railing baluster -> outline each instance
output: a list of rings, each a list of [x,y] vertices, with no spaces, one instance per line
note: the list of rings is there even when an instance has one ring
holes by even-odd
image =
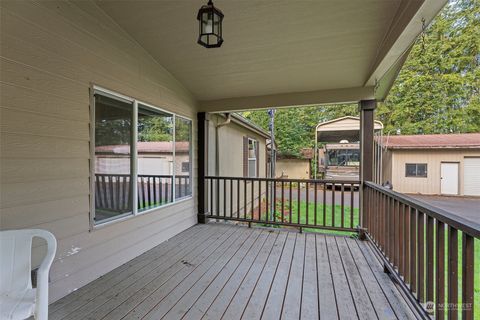
[[[351,184],[350,187],[350,228],[352,228],[353,230],[354,224],[354,193],[355,191],[354,184]],[[374,207],[373,204],[373,200],[371,203],[370,209],[371,211]],[[371,194],[372,198],[373,196],[373,191]]]
[[[240,179],[237,179],[237,218],[240,218]]]
[[[233,217],[233,201],[234,203],[233,196],[233,179],[230,179],[230,217]]]
[[[427,215],[427,219],[426,238],[427,242],[426,253],[427,266],[426,271],[426,301],[434,301],[434,220],[431,216]]]
[[[314,182],[314,225],[317,226],[317,209],[318,201],[317,186],[317,182]]]
[[[148,207],[151,207],[152,206],[151,195],[150,178],[151,177],[147,177],[147,199]]]
[[[404,209],[404,204],[399,202],[398,213],[398,226],[399,230],[398,237],[398,267],[399,273],[400,275],[404,275],[404,254],[403,250],[404,246],[404,217],[403,213]]]
[[[153,177],[153,201],[156,205],[158,203],[157,200],[157,195],[156,191],[157,193],[156,182],[156,177]]]
[[[458,303],[458,234],[457,230],[453,227],[449,226],[448,229],[448,305],[454,307],[448,308],[448,318],[454,320],[458,319],[458,311],[456,307]]]
[[[285,208],[285,202],[284,185],[284,181],[281,181],[281,215],[282,223],[285,222],[285,218],[284,214]]]
[[[270,206],[269,206],[271,199],[269,202],[269,197],[270,192],[269,183],[267,179],[266,182],[266,189],[265,194],[266,192],[265,213],[265,221],[268,222],[269,218]],[[273,195],[270,195],[272,197],[273,199]],[[261,220],[261,217],[260,218]]]
[[[169,182],[166,178],[165,183],[165,189],[164,187],[165,193],[165,202],[168,203],[169,201],[169,193],[172,194],[171,198],[172,196],[173,198],[173,191],[172,193],[173,184],[173,180],[169,181],[172,183],[169,188]]]
[[[419,211],[417,217],[418,221],[417,226],[417,231],[418,253],[417,251],[418,259],[418,288],[417,297],[420,302],[425,302],[425,255],[424,236],[425,232],[424,217],[425,216],[423,212]]]
[[[301,201],[300,192],[301,187],[301,183],[299,182],[298,181],[297,194],[297,223],[300,224],[301,208],[301,204],[300,206]]]
[[[411,236],[410,229],[410,208],[407,204],[406,206],[405,204],[403,213],[404,217],[404,240],[405,238],[404,247],[404,262],[403,266],[404,274],[404,280],[406,283],[410,283],[410,254],[411,256],[410,249],[410,234]]]
[[[463,303],[462,319],[467,320],[473,320],[474,316],[474,280],[475,270],[474,258],[474,238],[463,231],[462,252],[462,305]]]
[[[254,186],[255,180],[251,180],[251,215],[250,219],[253,219],[254,213],[254,202],[255,204],[254,197]]]
[[[226,217],[226,209],[227,205],[226,196],[226,188],[227,182],[226,184],[227,179],[223,179],[223,216]]]
[[[262,197],[261,188],[262,182],[260,179],[258,182],[259,189],[258,187],[258,201],[259,205],[258,212],[258,220],[261,220],[261,216],[262,216],[261,212],[262,206]]]
[[[416,293],[417,291],[417,233],[416,226],[417,220],[417,212],[415,208],[410,208],[410,254],[411,252],[410,259],[410,288],[412,293]]]
[[[276,222],[277,204],[277,182],[276,179],[273,183],[273,211],[271,214],[273,218],[273,221]],[[283,184],[282,182],[282,186],[283,188]],[[282,204],[283,206],[283,203]]]
[[[335,196],[336,186],[334,182],[332,184],[332,192],[331,209],[332,219],[331,217],[332,224],[331,224],[333,228],[335,225],[335,208],[336,210]]]
[[[221,216],[220,207],[220,179],[216,179],[216,210],[217,216]]]
[[[243,180],[244,190],[244,218],[246,221],[247,217],[247,180]]]
[[[327,184],[325,183],[323,183],[323,221],[322,225],[325,226],[327,225],[326,220],[326,210],[327,212],[326,203],[326,194]]]
[[[309,186],[308,182],[305,183],[306,197],[306,217],[305,224],[309,225]]]
[[[341,187],[341,226],[343,229],[344,225],[345,208],[344,203],[344,185],[342,182]]]
[[[292,223],[292,183],[290,180],[289,189],[289,223]]]
[[[438,320],[444,319],[445,288],[445,225],[443,222],[437,221],[436,228],[436,282],[435,286],[436,288],[436,299],[435,318]]]

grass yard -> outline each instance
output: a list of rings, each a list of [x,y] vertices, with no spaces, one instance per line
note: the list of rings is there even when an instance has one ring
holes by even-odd
[[[291,221],[290,218],[290,209],[288,200],[285,204],[283,212],[283,221],[288,222],[315,225],[325,225],[331,227],[341,227],[342,217],[342,209],[341,205],[325,205],[325,224],[324,221],[324,204],[317,204],[316,223],[315,222],[315,204],[310,202],[307,206],[307,201],[291,201]],[[359,223],[359,212],[358,208],[354,208],[352,213],[351,206],[344,206],[343,215],[344,223],[344,227],[348,228],[352,225],[354,229]],[[350,235],[354,232],[337,231],[333,230],[323,230],[316,228],[304,228],[303,231],[314,232],[319,232],[333,234]],[[275,215],[278,222],[282,221],[282,210],[281,203],[279,200],[276,206]],[[264,202],[262,208],[262,217],[265,218],[267,211]],[[308,210],[308,221],[307,218],[307,208]],[[353,224],[351,223],[353,215]]]

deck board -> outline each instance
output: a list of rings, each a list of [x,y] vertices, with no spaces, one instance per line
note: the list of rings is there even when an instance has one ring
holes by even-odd
[[[416,319],[411,307],[383,269],[375,253],[367,242],[345,237],[310,233],[305,234],[277,229],[251,228],[226,224],[209,224],[194,226],[116,269],[50,306],[50,319],[270,319]]]

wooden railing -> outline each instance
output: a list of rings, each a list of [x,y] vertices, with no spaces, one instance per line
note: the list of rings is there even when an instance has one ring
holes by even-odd
[[[191,194],[191,190],[190,179],[188,175],[176,175],[175,178],[171,175],[138,175],[137,181],[138,209],[146,209],[174,201],[173,200],[174,195],[172,186],[175,185],[175,197],[180,198]],[[95,206],[97,209],[121,211],[127,210],[131,210],[131,192],[130,175],[122,174],[95,174]]]
[[[475,257],[475,241],[479,246],[480,232],[480,225],[476,223],[391,190],[371,182],[364,182],[364,191],[365,211],[363,217],[363,225],[367,230],[367,235],[373,242],[384,259],[385,267],[399,282],[402,287],[416,303],[420,301],[425,317],[434,315],[436,319],[458,319],[461,312],[461,319],[473,319],[475,302],[479,304],[479,296],[475,297],[475,287],[480,285],[479,273],[480,257]]]
[[[207,218],[211,218],[269,225],[285,226],[301,228],[324,229],[341,231],[356,232],[359,223],[358,194],[355,190],[359,188],[359,181],[345,181],[288,179],[230,177],[208,176],[205,179]]]

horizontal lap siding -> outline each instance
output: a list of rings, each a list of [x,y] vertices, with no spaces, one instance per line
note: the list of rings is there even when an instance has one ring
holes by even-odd
[[[94,83],[196,120],[196,102],[187,90],[161,66],[157,63],[92,2],[86,1],[75,3],[55,1],[39,2],[1,1],[1,27],[0,132],[1,182],[0,225],[2,229],[35,227],[52,231],[59,241],[57,255],[51,271],[51,302],[56,300],[173,236],[196,222],[196,201],[189,200],[90,232],[89,221],[89,85]],[[45,248],[41,242],[34,242],[34,264],[40,260]],[[192,144],[196,148],[195,135]],[[197,169],[195,162],[192,170]]]

